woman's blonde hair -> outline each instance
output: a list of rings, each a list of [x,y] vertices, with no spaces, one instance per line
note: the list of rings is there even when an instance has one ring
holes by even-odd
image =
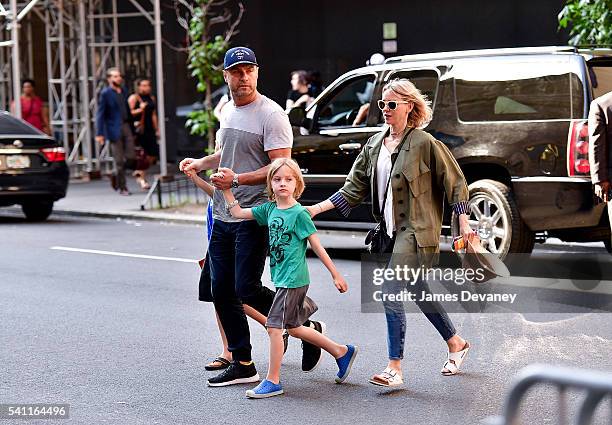
[[[281,167],[286,166],[292,171],[296,180],[296,186],[293,195],[294,199],[299,199],[303,192],[305,187],[304,179],[300,168],[296,161],[290,158],[277,158],[271,164],[267,176],[267,183],[266,188],[269,200],[274,201],[275,197],[272,187],[272,178]]]
[[[403,78],[399,79],[394,79],[388,82],[383,88],[383,93],[389,89],[406,101],[412,102],[414,106],[407,119],[408,125],[411,127],[420,128],[425,126],[431,121],[433,112],[432,112],[430,100],[416,88],[414,84],[407,79]]]

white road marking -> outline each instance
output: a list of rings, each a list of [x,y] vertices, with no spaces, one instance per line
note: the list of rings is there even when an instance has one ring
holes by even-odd
[[[58,246],[54,246],[49,249],[63,251],[85,253],[103,255],[113,256],[134,258],[155,260],[180,262],[189,263],[198,263],[198,260],[173,257],[167,257],[136,254],[108,251],[97,250],[77,248]]]

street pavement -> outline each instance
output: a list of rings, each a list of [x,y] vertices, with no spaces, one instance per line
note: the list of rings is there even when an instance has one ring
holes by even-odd
[[[220,345],[212,305],[197,301],[198,260],[206,250],[204,226],[130,219],[100,219],[54,215],[48,222],[31,224],[13,210],[0,211],[1,258],[0,311],[2,327],[0,338],[0,403],[70,403],[71,419],[64,423],[89,424],[254,424],[268,423],[307,424],[479,424],[486,417],[500,414],[503,396],[516,372],[534,362],[606,370],[612,350],[611,314],[596,312],[561,314],[476,313],[451,315],[456,326],[473,347],[460,376],[442,377],[439,372],[445,358],[445,345],[422,314],[408,314],[403,388],[390,390],[370,385],[367,381],[371,374],[381,371],[386,362],[385,315],[360,313],[360,235],[326,233],[321,236],[336,262],[350,284],[347,295],[336,292],[326,270],[316,258],[308,258],[312,281],[309,294],[321,308],[315,317],[327,323],[330,336],[340,342],[358,344],[360,351],[351,374],[344,385],[334,384],[335,363],[328,355],[317,370],[307,375],[300,371],[300,343],[292,339],[283,363],[282,380],[286,394],[269,400],[247,400],[243,392],[252,385],[208,389],[204,364],[218,354]],[[523,404],[525,423],[555,423],[556,394],[547,387],[532,391]],[[261,376],[267,369],[267,335],[261,326],[251,323],[253,356]],[[583,251],[604,254],[602,246],[586,246]],[[570,394],[570,409],[578,401],[578,394]],[[269,271],[265,270],[264,283],[270,285]],[[549,249],[539,246],[534,256]]]

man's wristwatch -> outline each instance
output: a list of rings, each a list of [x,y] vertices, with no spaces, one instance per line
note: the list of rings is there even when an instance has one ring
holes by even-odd
[[[234,174],[231,184],[231,188],[237,188],[239,185],[238,178],[238,174]]]

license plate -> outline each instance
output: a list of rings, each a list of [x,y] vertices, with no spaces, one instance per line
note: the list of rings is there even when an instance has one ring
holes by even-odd
[[[6,167],[10,169],[18,169],[29,168],[31,164],[29,156],[25,155],[6,155]]]

